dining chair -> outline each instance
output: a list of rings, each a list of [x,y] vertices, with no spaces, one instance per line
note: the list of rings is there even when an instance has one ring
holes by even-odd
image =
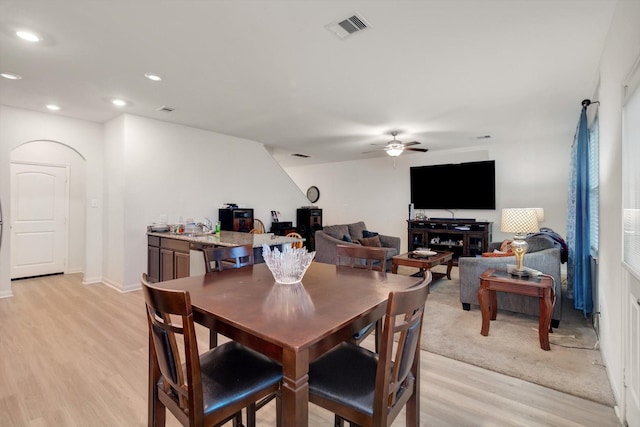
[[[280,401],[279,392],[282,375],[282,367],[267,357],[235,342],[231,341],[199,354],[189,291],[161,289],[150,284],[145,273],[141,280],[146,307],[149,332],[150,365],[149,370],[149,425],[165,426],[167,408],[185,426],[217,426],[232,420],[234,426],[242,426],[242,409],[247,408],[247,427],[255,427],[255,414],[258,408],[263,406],[264,402],[276,396],[276,423],[280,425]]]
[[[266,232],[266,229],[264,223],[259,219],[255,218],[253,221],[253,229],[256,230],[256,234],[262,234]]]
[[[304,242],[302,241],[298,241],[300,242],[292,242],[291,245],[292,248],[301,248],[304,246]],[[295,232],[291,232],[285,235],[287,236],[284,237],[290,237],[302,239],[302,237],[299,233]]]
[[[336,265],[344,265],[355,268],[364,268],[370,270],[375,270],[385,272],[386,262],[386,250],[381,248],[352,245],[336,245],[336,252],[337,256]],[[366,326],[355,334],[350,341],[359,346],[375,329],[375,351],[378,352],[380,345],[380,337],[382,333],[382,325],[380,321],[376,321]]]
[[[265,234],[263,233],[265,232],[258,228],[253,228],[248,232],[251,234]]]
[[[254,263],[254,255],[252,245],[247,245],[228,247],[206,247],[202,249],[205,262],[205,268],[207,273],[217,270],[218,271],[223,271],[223,269],[234,268],[239,268],[255,264]],[[215,267],[211,267],[213,262],[215,262]]]
[[[363,426],[390,426],[402,408],[406,406],[406,425],[419,426],[419,399],[420,341],[425,303],[429,292],[428,286],[431,281],[431,273],[427,272],[422,283],[406,290],[390,292],[385,317],[380,352],[376,353],[348,342],[343,342],[314,361],[309,367],[309,401],[335,414],[335,426],[343,426],[345,420],[354,425]]]

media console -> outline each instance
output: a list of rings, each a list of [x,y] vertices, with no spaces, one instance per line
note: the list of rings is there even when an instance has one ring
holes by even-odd
[[[429,220],[408,220],[408,252],[421,248],[450,251],[454,253],[454,265],[457,265],[458,258],[462,256],[475,256],[487,251],[488,245],[491,240],[492,222],[476,221],[472,219],[433,219]]]

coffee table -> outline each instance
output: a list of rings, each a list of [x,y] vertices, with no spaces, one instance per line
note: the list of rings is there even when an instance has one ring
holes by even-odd
[[[417,268],[421,269],[418,274],[424,275],[425,270],[429,270],[438,265],[447,263],[447,269],[446,273],[431,272],[434,280],[438,279],[445,276],[451,281],[451,270],[453,266],[453,252],[443,251],[434,251],[437,255],[427,256],[428,257],[414,255],[413,252],[405,253],[392,257],[392,273],[396,274],[399,265]]]

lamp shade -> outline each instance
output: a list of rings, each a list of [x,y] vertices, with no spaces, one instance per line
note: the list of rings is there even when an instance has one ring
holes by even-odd
[[[544,209],[542,208],[529,208],[527,209],[532,209],[536,211],[537,219],[538,223],[546,221],[545,220]]]
[[[539,230],[536,210],[532,208],[507,208],[502,209],[501,224],[501,231],[507,233],[524,234],[538,232]]]

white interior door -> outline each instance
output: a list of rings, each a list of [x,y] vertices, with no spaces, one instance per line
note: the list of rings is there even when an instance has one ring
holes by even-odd
[[[625,352],[625,396],[626,420],[629,426],[640,426],[640,281],[631,274],[627,272],[628,292],[627,308],[628,316],[626,320],[628,320],[627,344],[628,348]]]
[[[11,162],[11,279],[65,272],[67,244],[67,228],[66,221],[68,205],[67,177],[68,171],[66,166],[54,166]]]

